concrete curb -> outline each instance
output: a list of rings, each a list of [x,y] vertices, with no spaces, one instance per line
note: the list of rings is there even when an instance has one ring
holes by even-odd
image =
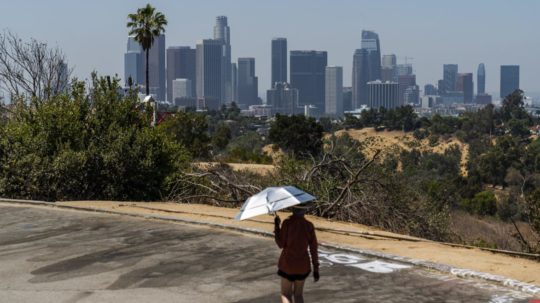
[[[424,260],[415,259],[369,250],[355,248],[332,243],[320,243],[320,246],[364,255],[408,264],[441,272],[463,278],[473,278],[492,282],[507,287],[513,288],[523,292],[535,295],[540,293],[540,287],[535,285],[502,276],[479,272],[467,269],[453,267],[448,265],[435,263]],[[142,218],[170,222],[178,222],[195,225],[208,226],[221,229],[245,233],[253,234],[266,237],[273,237],[273,233],[263,230],[251,228],[240,227],[224,224],[202,221],[183,219],[171,216],[151,215],[146,215],[84,207],[61,205],[51,202],[26,200],[4,199],[0,198],[0,203],[34,205],[57,208],[93,212]]]

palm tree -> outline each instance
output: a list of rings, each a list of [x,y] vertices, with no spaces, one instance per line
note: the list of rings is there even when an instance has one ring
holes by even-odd
[[[127,27],[130,28],[129,35],[134,37],[135,41],[137,41],[145,52],[146,60],[146,95],[149,95],[149,51],[153,44],[155,38],[165,32],[165,27],[167,23],[166,17],[160,12],[156,12],[154,7],[148,4],[146,6],[137,10],[137,13],[128,15],[128,20]]]

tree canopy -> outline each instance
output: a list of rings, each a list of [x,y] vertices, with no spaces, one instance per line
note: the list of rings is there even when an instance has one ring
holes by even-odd
[[[277,114],[274,121],[271,125],[269,133],[269,139],[271,143],[275,144],[286,152],[290,152],[299,157],[303,158],[311,156],[318,156],[322,151],[322,147],[323,127],[313,118],[306,118],[305,116],[301,115],[286,116]]]

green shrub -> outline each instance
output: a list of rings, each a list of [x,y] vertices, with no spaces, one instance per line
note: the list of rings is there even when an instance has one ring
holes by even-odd
[[[487,216],[487,215],[491,216],[497,214],[497,201],[495,196],[492,192],[488,191],[483,191],[478,193],[471,199],[463,199],[461,203],[462,208],[473,214],[483,216]]]
[[[112,83],[94,76],[93,89],[89,98],[82,82],[74,84],[70,95],[59,95],[40,103],[18,103],[12,116],[3,128],[0,140],[0,196],[15,198],[41,199],[50,201],[76,199],[141,200],[153,200],[161,198],[170,177],[186,166],[189,160],[184,148],[172,140],[159,128],[150,127],[151,108],[143,111],[134,91],[122,98],[117,92],[118,79]]]

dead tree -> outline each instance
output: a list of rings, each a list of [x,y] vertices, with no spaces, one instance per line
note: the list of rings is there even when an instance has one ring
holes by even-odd
[[[0,89],[7,93],[12,99],[17,97],[28,98],[40,103],[67,90],[71,72],[67,65],[66,57],[60,48],[56,47],[51,48],[45,43],[32,39],[25,41],[10,31],[4,30],[0,35]]]
[[[169,201],[186,202],[196,201],[199,202],[207,202],[215,205],[224,206],[236,206],[242,203],[250,196],[260,191],[262,188],[250,182],[250,177],[244,173],[236,173],[227,164],[216,164],[203,168],[196,168],[191,172],[183,172],[180,178],[175,184],[167,198]]]

